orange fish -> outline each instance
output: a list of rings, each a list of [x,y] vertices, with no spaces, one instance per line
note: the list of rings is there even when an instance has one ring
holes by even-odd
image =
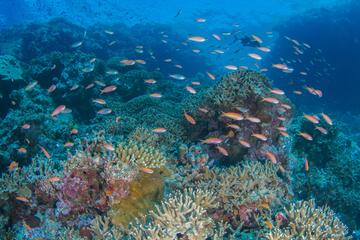
[[[281,121],[285,121],[287,119],[284,117],[279,117],[277,118]]]
[[[70,133],[73,134],[78,134],[78,130],[74,128],[72,129],[71,129]]]
[[[305,162],[304,167],[306,172],[310,171],[309,170],[309,164],[307,159],[305,159]]]
[[[239,140],[239,143],[243,146],[247,148],[250,148],[251,147],[250,143],[244,140]]]
[[[238,125],[234,124],[227,124],[227,127],[237,130],[241,129],[240,128]]]
[[[210,111],[208,109],[199,107],[198,110],[204,113],[208,113]]]
[[[72,142],[66,142],[64,145],[64,147],[69,148],[74,146],[74,143]]]
[[[271,230],[273,227],[273,223],[272,225],[271,221],[267,220],[266,219],[265,224],[267,227],[268,228]]]
[[[24,154],[28,153],[27,152],[26,148],[22,147],[18,149],[18,152]]]
[[[148,95],[151,97],[156,98],[160,98],[163,96],[161,94],[157,93],[153,93]]]
[[[136,62],[133,60],[127,59],[123,59],[125,60],[121,60],[120,63],[126,66],[130,66],[135,64]]]
[[[278,163],[277,162],[277,159],[274,153],[273,153],[269,151],[265,153],[266,157],[274,164]]]
[[[97,113],[97,114],[102,115],[107,115],[112,113],[112,110],[108,108],[102,108],[104,109],[100,109]]]
[[[49,92],[47,93],[51,93],[55,91],[56,89],[56,84],[55,86],[54,84],[50,86],[47,91]]]
[[[254,117],[249,117],[249,116],[245,118],[247,120],[254,123],[259,123],[262,121],[258,118]]]
[[[263,40],[259,37],[255,35],[251,35],[254,40],[261,44],[262,42],[263,44]]]
[[[318,124],[319,122],[319,120],[314,116],[309,115],[305,114],[304,115],[303,114],[304,118],[311,122],[315,124]]]
[[[212,35],[216,40],[221,41],[221,37],[217,34],[212,34]]]
[[[229,118],[233,120],[239,121],[244,119],[244,118],[240,113],[232,112],[225,112],[227,113],[222,113],[222,115],[221,116]]]
[[[62,180],[60,178],[55,176],[56,177],[51,177],[47,179],[48,181],[52,183],[57,182]]]
[[[273,103],[274,104],[278,104],[279,102],[279,100],[275,98],[266,97],[261,100],[264,102]]]
[[[197,93],[195,89],[190,86],[186,86],[186,90],[190,93],[192,94],[196,94]]]
[[[263,52],[269,52],[272,50],[270,48],[264,47],[258,47],[259,50]]]
[[[109,93],[115,91],[117,88],[117,86],[113,85],[109,85],[111,86],[108,86],[101,90],[101,94]]]
[[[144,82],[150,84],[155,84],[156,82],[156,80],[152,79],[145,79]]]
[[[297,90],[293,91],[294,94],[301,95],[303,93],[300,91],[295,91]]]
[[[24,197],[18,196],[20,197],[16,197],[16,201],[17,200],[24,202],[29,202],[29,199]]]
[[[313,138],[310,134],[303,132],[299,132],[299,135],[303,137],[305,139],[309,141],[312,141],[313,139]]]
[[[189,41],[200,42],[205,42],[206,40],[204,37],[200,36],[192,36],[188,38]]]
[[[252,58],[257,60],[261,60],[263,58],[261,56],[255,53],[249,53],[248,56]]]
[[[146,61],[142,59],[138,59],[134,61],[137,63],[142,64],[144,64],[142,65],[146,64]]]
[[[139,169],[140,171],[145,173],[150,174],[154,173],[154,171],[152,169],[143,167],[140,167]]]
[[[59,106],[52,112],[51,116],[54,117],[62,112],[66,109],[66,106],[65,105],[61,105]]]
[[[211,74],[213,73],[207,72],[206,73],[211,80],[215,80],[216,79],[215,75]]]
[[[92,101],[95,103],[102,105],[105,105],[106,103],[107,102],[103,99],[93,99]]]
[[[225,68],[229,70],[234,70],[232,71],[238,70],[238,67],[233,65],[226,65]]]
[[[50,159],[51,157],[51,156],[48,152],[44,147],[40,146],[40,148],[43,153],[46,157],[46,158]]]
[[[194,81],[190,83],[193,85],[201,85],[201,83],[197,81]]]
[[[30,127],[30,124],[24,124],[23,126],[22,124],[22,129],[26,129],[24,130],[30,129],[31,125]]]
[[[272,64],[272,67],[282,70],[287,70],[288,68],[289,67],[285,64]]]
[[[195,125],[196,123],[195,119],[190,115],[184,111],[184,116],[185,118],[190,124]]]
[[[115,151],[115,149],[113,145],[109,143],[104,143],[103,145],[106,150],[111,151]]]
[[[274,94],[280,95],[284,95],[286,93],[282,90],[278,89],[271,89],[270,92]]]
[[[281,106],[285,108],[286,109],[290,110],[291,108],[291,106],[287,104],[282,103]]]
[[[314,128],[316,129],[323,134],[326,135],[328,134],[328,132],[325,128],[317,126]]]
[[[156,128],[152,130],[152,132],[157,133],[164,133],[168,130],[164,128]]]
[[[220,153],[225,156],[228,156],[229,155],[227,150],[224,148],[220,146],[216,146],[216,147],[219,152]]]
[[[9,172],[11,172],[18,168],[18,163],[16,161],[12,161],[8,167]]]
[[[321,113],[321,115],[327,124],[332,125],[333,125],[333,122],[329,116],[324,113]]]
[[[203,144],[219,144],[223,142],[223,140],[219,138],[209,138],[207,139],[202,141]]]
[[[267,139],[267,137],[265,135],[256,133],[252,133],[254,134],[250,135],[262,141],[266,141]]]

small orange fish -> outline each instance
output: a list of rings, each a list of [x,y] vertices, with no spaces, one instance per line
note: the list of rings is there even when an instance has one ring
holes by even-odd
[[[30,129],[31,125],[30,127],[30,124],[24,124],[23,126],[22,124],[22,129],[26,129],[24,130]]]
[[[27,152],[26,148],[22,147],[18,149],[17,149],[19,153],[26,154]]]
[[[143,167],[140,167],[139,169],[140,171],[145,173],[150,174],[154,173],[154,171],[152,169]]]
[[[208,113],[210,111],[208,109],[199,107],[198,110],[204,113]]]
[[[267,220],[266,219],[265,224],[267,227],[268,228],[271,230],[273,227],[273,223],[272,225],[271,221]]]
[[[101,105],[105,105],[106,103],[107,102],[103,99],[101,99],[97,98],[99,99],[94,99],[92,100],[93,102]]]
[[[152,132],[157,133],[164,133],[168,130],[164,128],[156,128],[152,130]]]
[[[282,126],[281,126],[277,128],[279,131],[283,131],[283,132],[287,131],[287,128]]]
[[[112,113],[112,110],[108,108],[102,108],[104,109],[100,109],[97,113],[97,114],[102,115],[107,115]]]
[[[125,60],[121,60],[120,63],[126,66],[131,66],[135,64],[136,62],[133,60],[127,59],[123,59]]]
[[[51,156],[48,152],[44,147],[40,146],[40,148],[43,153],[46,157],[46,158],[50,159],[51,157]]]
[[[185,118],[190,124],[195,125],[196,123],[195,119],[190,115],[184,111],[184,116]]]
[[[303,93],[300,91],[295,90],[295,91],[292,92],[297,95],[301,95]]]
[[[194,81],[190,83],[193,85],[201,85],[201,83],[197,81]]]
[[[146,61],[142,59],[138,59],[134,61],[137,63],[142,64],[144,64],[142,65],[146,64]]]
[[[74,143],[72,142],[66,142],[64,145],[65,148],[69,148],[74,146]]]
[[[8,167],[9,172],[11,172],[18,168],[18,163],[16,161],[12,161]]]
[[[263,134],[254,133],[250,135],[262,141],[267,141],[267,137]]]
[[[111,86],[108,86],[101,90],[101,94],[109,93],[115,91],[117,88],[117,86],[113,85],[109,85]]]
[[[239,143],[243,146],[247,148],[250,148],[251,147],[250,143],[244,140],[239,140]]]
[[[215,75],[211,74],[213,73],[207,72],[206,73],[211,80],[215,80],[216,79]]]
[[[273,153],[269,151],[265,153],[266,157],[274,164],[278,163],[277,162],[277,159],[274,153]]]
[[[281,106],[284,107],[284,108],[289,110],[293,108],[290,106],[290,105],[282,103]]]
[[[306,172],[310,171],[309,170],[309,164],[307,159],[305,159],[305,162],[304,167]]]
[[[145,79],[144,82],[150,84],[155,84],[156,82],[156,80],[152,79]]]
[[[241,129],[240,128],[238,125],[234,124],[227,124],[227,127],[237,130]]]
[[[25,228],[27,231],[31,231],[32,229],[32,227],[28,225],[24,220],[23,223],[23,224]]]
[[[47,179],[47,180],[51,183],[57,182],[62,180],[60,178],[55,176],[56,177],[51,177]]]
[[[286,121],[286,118],[284,117],[279,117],[277,118],[281,121]]]
[[[332,125],[333,125],[333,122],[329,116],[324,113],[321,113],[321,115],[327,124]]]
[[[115,150],[114,146],[110,143],[104,143],[103,145],[106,150],[111,151],[115,151]]]
[[[78,129],[72,128],[74,129],[71,129],[70,133],[73,134],[78,134]]]
[[[309,115],[305,114],[304,115],[303,114],[304,118],[311,122],[315,124],[318,124],[319,122],[319,120],[314,116]]]
[[[49,92],[47,93],[51,93],[55,91],[56,89],[56,84],[55,86],[54,84],[50,86],[47,91]]]
[[[279,102],[279,100],[275,98],[266,97],[261,100],[264,102],[273,103],[274,104],[278,104]]]
[[[188,38],[189,41],[200,42],[205,42],[206,40],[204,37],[200,36],[192,36]]]
[[[226,69],[235,71],[238,70],[238,67],[234,65],[226,65],[225,67]]]
[[[24,202],[29,202],[29,199],[24,197],[18,196],[20,197],[16,197],[16,201],[17,200]]]
[[[202,141],[203,144],[219,144],[223,142],[223,140],[219,138],[209,138],[207,139]]]
[[[244,118],[247,120],[254,123],[259,123],[262,121],[258,118],[254,117],[247,116],[249,117]]]
[[[252,58],[257,60],[261,60],[263,58],[261,56],[255,53],[249,53],[248,56]]]
[[[299,132],[299,135],[303,137],[305,139],[309,141],[312,141],[313,139],[313,138],[310,134],[303,132]]]
[[[325,128],[317,126],[314,128],[323,134],[326,135],[328,134],[328,132]]]
[[[283,95],[286,93],[282,90],[278,89],[271,89],[270,92],[277,95]]]
[[[66,106],[64,105],[59,105],[51,114],[52,117],[54,117],[62,112],[66,109]]]
[[[254,40],[261,44],[262,42],[263,44],[263,40],[259,37],[253,34],[254,35],[251,35]]]
[[[225,117],[232,119],[233,120],[240,121],[244,119],[244,118],[240,113],[232,112],[225,112],[227,113],[221,113],[223,114],[220,116]]]
[[[212,38],[213,36],[216,40],[221,41],[221,37],[217,34],[212,34]]]
[[[197,93],[195,89],[190,86],[186,86],[186,90],[190,93],[192,94],[196,94]]]
[[[163,96],[161,94],[157,93],[153,93],[148,95],[151,97],[156,98],[160,98]]]
[[[264,47],[258,47],[259,50],[263,52],[269,52],[272,50],[270,48]]]
[[[225,156],[228,156],[229,155],[227,150],[224,148],[220,146],[216,146],[216,147],[219,152],[220,153]]]
[[[288,68],[289,67],[285,64],[272,64],[272,67],[282,70],[287,70]]]

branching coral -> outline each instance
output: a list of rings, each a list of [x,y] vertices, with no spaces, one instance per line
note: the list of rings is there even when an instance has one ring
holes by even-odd
[[[133,163],[141,167],[152,168],[160,168],[166,165],[167,161],[163,153],[157,149],[153,147],[138,143],[134,141],[130,141],[126,143],[120,143],[116,149],[117,157],[124,162],[129,163]]]
[[[136,240],[149,239],[159,239],[170,240],[179,238],[184,239],[206,239],[210,237],[214,239],[221,239],[225,233],[224,225],[218,226],[206,213],[208,209],[218,207],[214,196],[211,192],[199,190],[197,191],[191,190],[185,190],[185,193],[178,192],[172,195],[154,210],[150,213],[151,223],[136,225],[131,229],[132,235]]]
[[[317,239],[327,239],[340,240],[351,239],[347,236],[348,232],[347,227],[337,218],[332,210],[328,206],[316,208],[314,200],[308,201],[300,201],[290,205],[290,208],[286,212],[287,219],[288,223],[283,227],[277,226],[268,234],[267,239],[272,240]]]

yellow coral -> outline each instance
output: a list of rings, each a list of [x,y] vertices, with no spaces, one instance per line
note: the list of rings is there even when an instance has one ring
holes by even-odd
[[[270,240],[311,239],[324,239],[341,240],[352,239],[347,237],[348,229],[335,215],[329,207],[324,207],[316,208],[314,200],[309,201],[300,201],[291,205],[288,211],[287,209],[286,211],[289,222],[287,226],[282,228],[277,226],[268,234],[267,239]]]
[[[164,179],[163,181],[164,170],[156,169],[153,174],[149,174],[140,172],[136,179],[135,179],[130,183],[129,196],[122,199],[117,203],[112,206],[112,223],[116,225],[120,225],[127,226],[128,223],[136,218],[141,216],[149,211],[158,202],[163,198],[164,188]]]
[[[166,165],[167,160],[163,153],[157,149],[151,146],[133,141],[128,142],[119,144],[116,150],[117,155],[118,159],[119,159],[127,163],[134,163],[140,167],[153,168],[160,168]]]

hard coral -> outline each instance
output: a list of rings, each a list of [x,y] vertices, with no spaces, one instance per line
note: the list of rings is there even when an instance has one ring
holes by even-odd
[[[286,210],[286,215],[288,223],[285,227],[281,227],[277,226],[268,234],[267,239],[272,240],[317,239],[328,239],[339,240],[352,239],[347,237],[348,233],[347,227],[338,219],[329,207],[316,207],[313,199],[309,201],[300,201],[290,205],[290,209]]]
[[[23,72],[22,68],[20,65],[19,61],[14,57],[10,55],[3,55],[1,56],[0,57],[0,80],[9,80],[13,81],[16,80],[20,80],[24,78],[22,76]]]
[[[225,233],[225,229],[224,225],[220,226],[216,224],[214,220],[207,215],[207,210],[217,206],[214,196],[210,191],[195,191],[190,189],[183,192],[177,192],[172,195],[154,210],[150,212],[151,221],[147,224],[140,224],[136,225],[131,228],[132,236],[136,239],[162,239],[166,240],[179,239],[205,239],[210,238],[217,239],[221,239]]]

